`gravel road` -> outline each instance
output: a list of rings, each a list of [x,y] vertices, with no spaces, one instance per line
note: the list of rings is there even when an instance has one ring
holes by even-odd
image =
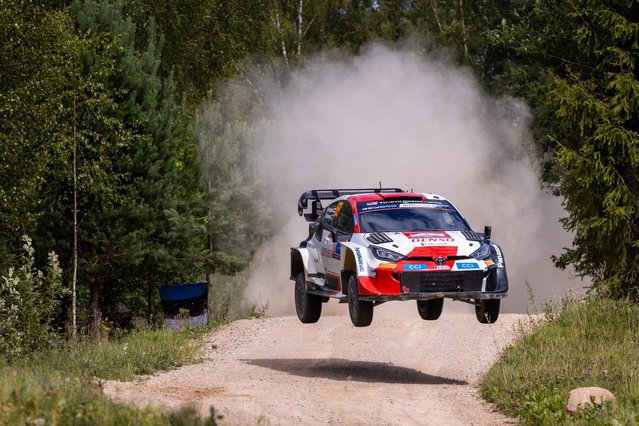
[[[494,361],[500,350],[511,342],[530,321],[526,315],[503,314],[494,325],[480,325],[472,314],[447,313],[446,309],[438,321],[422,321],[417,314],[376,318],[369,328],[354,328],[347,316],[323,316],[318,323],[310,325],[301,324],[296,317],[279,317],[236,321],[213,332],[205,338],[206,355],[203,362],[147,377],[134,382],[105,382],[104,391],[114,399],[139,406],[153,405],[173,409],[185,405],[192,405],[205,416],[214,405],[221,424],[238,425],[262,424],[266,425],[313,424],[384,425],[513,425],[515,421],[497,413],[479,397],[476,385],[481,375]]]

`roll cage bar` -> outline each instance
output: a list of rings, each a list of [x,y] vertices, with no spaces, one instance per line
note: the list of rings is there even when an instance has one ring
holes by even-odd
[[[318,217],[323,208],[322,207],[321,200],[331,200],[346,195],[362,194],[385,193],[398,193],[407,192],[400,188],[363,188],[359,189],[317,189],[304,192],[300,197],[298,203],[298,214],[304,217],[307,222],[314,222]],[[304,210],[308,207],[308,201],[312,199],[311,212],[304,214]]]

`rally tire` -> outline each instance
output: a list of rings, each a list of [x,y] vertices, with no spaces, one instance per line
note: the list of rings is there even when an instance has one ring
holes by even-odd
[[[371,324],[373,316],[373,302],[361,301],[359,299],[357,277],[353,274],[348,277],[348,302],[349,312],[352,323],[355,327],[365,327]]]
[[[314,323],[318,321],[321,315],[322,303],[321,297],[310,294],[306,291],[306,287],[304,273],[301,273],[296,276],[295,285],[295,302],[296,310],[299,320],[303,323]]]
[[[418,300],[417,303],[418,312],[421,318],[425,320],[437,320],[441,316],[443,308],[444,300],[443,298],[435,298],[437,299],[422,300]]]
[[[475,300],[475,311],[477,319],[480,323],[487,324],[491,324],[496,322],[499,316],[500,306],[500,299],[486,299],[482,300]]]

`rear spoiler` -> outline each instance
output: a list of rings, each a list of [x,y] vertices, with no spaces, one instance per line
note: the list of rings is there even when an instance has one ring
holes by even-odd
[[[363,188],[361,189],[317,189],[304,192],[300,197],[298,203],[298,213],[301,217],[303,215],[306,221],[310,222],[314,222],[317,218],[322,210],[321,200],[332,200],[345,195],[363,194],[370,193],[398,193],[407,192],[400,188]],[[308,200],[312,200],[311,212],[304,214],[304,210],[308,207]]]

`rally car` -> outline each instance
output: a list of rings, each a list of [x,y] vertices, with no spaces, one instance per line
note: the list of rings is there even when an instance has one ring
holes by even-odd
[[[399,188],[376,188],[372,189],[340,189],[312,190],[303,193],[298,202],[298,211],[309,223],[309,235],[299,246],[291,248],[291,278],[295,283],[295,304],[298,317],[305,324],[319,321],[323,304],[333,297],[348,305],[351,322],[358,327],[371,325],[374,306],[389,301],[416,300],[419,315],[425,320],[437,320],[442,313],[444,298],[474,304],[477,320],[482,323],[494,323],[498,318],[501,299],[507,296],[508,282],[504,257],[501,248],[491,240],[491,228],[486,226],[483,233],[474,232],[466,220],[450,201],[438,194],[406,192]]]

